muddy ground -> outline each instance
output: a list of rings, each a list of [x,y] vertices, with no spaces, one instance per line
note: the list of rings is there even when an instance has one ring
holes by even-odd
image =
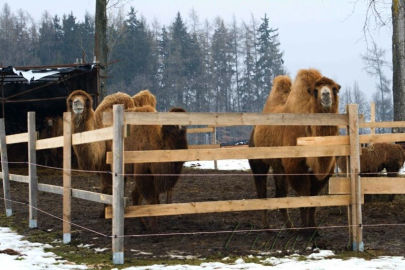
[[[319,230],[319,236],[315,237],[292,231],[253,232],[237,233],[205,234],[166,236],[131,237],[125,239],[125,257],[164,257],[171,254],[180,255],[193,255],[199,257],[244,255],[274,252],[288,253],[294,251],[304,254],[308,253],[308,246],[333,250],[338,253],[348,249],[349,241],[347,228],[330,228]],[[173,202],[184,202],[226,200],[256,198],[252,176],[247,172],[204,170],[185,168],[184,173],[174,190]],[[216,214],[207,214],[159,217],[157,233],[207,232],[258,229],[262,228],[262,212],[251,211]],[[364,241],[366,250],[388,255],[403,255],[405,248],[405,226],[381,226],[377,227],[364,227]],[[363,224],[405,224],[404,199],[397,195],[393,202],[379,202],[367,203],[363,208]],[[99,217],[104,205],[73,198],[72,213],[72,222],[107,235],[111,235],[111,220],[106,220]],[[347,226],[347,212],[345,207],[318,208],[317,219],[320,226]],[[89,232],[77,227],[73,227],[72,239],[77,243],[90,244],[99,248],[108,248],[107,252],[111,252],[111,239]],[[40,192],[38,207],[58,217],[62,217],[62,196]],[[73,173],[72,187],[89,190],[98,191],[99,185],[95,174]],[[57,232],[61,239],[62,221],[39,212],[38,217],[38,229],[47,232]],[[38,172],[40,183],[62,185],[61,171],[40,168]],[[28,185],[11,181],[12,200],[28,203]],[[143,228],[139,219],[125,219],[125,234],[130,235],[139,235],[152,233]],[[16,220],[25,225],[28,219],[28,209],[25,205],[13,204]],[[278,229],[284,226],[281,214],[277,211],[270,211],[268,215],[270,228]],[[299,210],[293,209],[290,213],[294,222],[300,225]],[[274,196],[273,181],[268,181],[269,196]],[[4,212],[4,202],[0,201],[1,212]],[[24,173],[19,168],[15,173]],[[130,190],[130,182],[125,189]],[[1,186],[0,191],[3,196],[3,190]]]

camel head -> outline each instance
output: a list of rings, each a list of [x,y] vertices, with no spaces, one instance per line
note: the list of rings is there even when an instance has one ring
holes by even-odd
[[[338,109],[339,99],[338,93],[341,88],[339,84],[328,78],[323,76],[317,80],[312,88],[308,88],[308,93],[311,94],[314,99],[316,105],[314,106],[315,110],[314,113],[337,113]]]
[[[67,101],[67,111],[75,113],[74,114],[74,116],[81,116],[89,110],[92,110],[93,104],[93,100],[91,96],[86,92],[82,90],[74,90],[68,97],[66,103]]]
[[[185,126],[177,125],[163,125],[162,128],[162,133],[164,144],[170,148],[171,149],[186,149],[188,148],[187,137],[187,131]],[[169,112],[186,112],[183,108],[176,107],[172,108],[171,108]]]

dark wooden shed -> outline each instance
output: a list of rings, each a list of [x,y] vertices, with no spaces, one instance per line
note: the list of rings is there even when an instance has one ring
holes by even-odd
[[[44,118],[48,116],[52,117],[62,116],[66,109],[66,97],[73,91],[79,89],[84,90],[93,96],[95,108],[98,102],[100,81],[99,80],[99,64],[71,64],[67,65],[41,66],[11,67],[0,67],[0,117],[5,119],[6,135],[27,132],[27,112],[32,111],[36,112],[36,128],[38,132],[47,127]],[[27,143],[9,145],[8,150],[9,162],[16,162],[27,161]]]
[[[0,113],[0,117],[5,119],[6,133],[11,134],[23,132],[27,131],[27,111],[36,111],[37,126],[39,130],[42,125],[41,120],[48,116],[61,116],[66,110],[65,99],[73,91],[77,89],[84,90],[93,96],[94,104],[96,107],[99,94],[99,66],[96,64],[71,64],[69,65],[48,66],[16,67],[9,66],[0,68],[0,101],[1,108]]]

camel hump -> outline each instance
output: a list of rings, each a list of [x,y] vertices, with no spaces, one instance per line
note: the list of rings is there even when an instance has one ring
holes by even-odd
[[[136,94],[132,97],[135,107],[141,107],[147,105],[152,106],[150,107],[156,108],[156,103],[157,105],[156,98],[150,91],[146,89],[147,90],[142,90]]]
[[[272,92],[274,91],[288,95],[290,92],[292,83],[290,77],[286,75],[278,75],[280,76],[276,76],[273,81],[273,87]]]

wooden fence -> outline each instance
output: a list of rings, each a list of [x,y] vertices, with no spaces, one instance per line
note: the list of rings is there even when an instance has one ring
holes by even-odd
[[[103,117],[104,124],[111,125],[110,127],[71,135],[71,113],[64,113],[64,135],[59,137],[36,140],[35,115],[32,111],[28,113],[28,132],[5,136],[4,121],[0,118],[0,141],[3,183],[6,213],[9,217],[12,213],[10,187],[9,180],[29,183],[29,225],[31,229],[37,227],[37,191],[43,191],[63,195],[63,243],[71,242],[71,197],[112,205],[106,208],[106,218],[112,218],[113,263],[118,264],[124,263],[124,217],[137,217],[192,214],[289,208],[339,206],[348,206],[350,217],[348,222],[351,229],[350,236],[354,250],[360,251],[364,250],[362,234],[362,206],[364,194],[384,194],[388,193],[405,194],[405,178],[388,179],[360,178],[360,143],[405,141],[405,134],[381,134],[359,135],[359,127],[405,127],[405,122],[374,123],[370,124],[360,120],[356,105],[348,105],[346,114],[271,114],[249,113],[148,113],[124,112],[122,105],[115,105],[112,113],[105,113]],[[324,156],[350,156],[350,177],[332,177],[329,186],[329,195],[297,197],[182,203],[132,206],[124,208],[124,164],[129,163],[201,160],[275,158],[298,157],[321,157]],[[125,125],[164,125],[205,125],[218,126],[241,125],[295,125],[346,126],[349,132],[347,136],[313,137],[298,138],[296,146],[241,148],[208,148],[177,150],[123,151]],[[113,140],[112,152],[107,153],[107,163],[112,164],[113,188],[112,195],[71,188],[71,146],[73,145],[106,140]],[[63,147],[63,187],[38,183],[36,168],[36,150]],[[19,142],[28,142],[29,176],[8,174],[6,145]]]

